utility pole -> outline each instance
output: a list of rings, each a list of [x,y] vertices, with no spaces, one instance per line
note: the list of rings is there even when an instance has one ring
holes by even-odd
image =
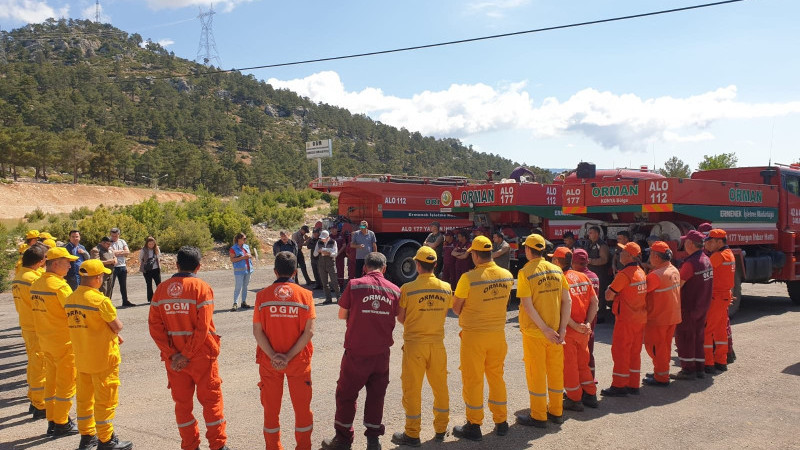
[[[98,24],[100,23],[100,5],[99,0],[96,0],[96,6],[95,23]]]
[[[205,65],[210,65],[211,62],[215,62],[217,67],[221,67],[221,62],[218,55],[213,33],[213,14],[214,16],[213,3],[210,6],[210,10],[204,13],[200,7],[198,18],[201,22],[201,34],[196,61],[200,62]]]

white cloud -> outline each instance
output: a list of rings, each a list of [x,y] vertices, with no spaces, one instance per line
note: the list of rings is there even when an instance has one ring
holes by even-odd
[[[507,11],[524,6],[530,3],[530,0],[489,0],[487,1],[481,1],[468,4],[466,11],[469,14],[481,14],[491,18],[498,19],[505,17]]]
[[[208,8],[210,3],[209,0],[146,0],[147,5],[152,9],[156,10],[165,9],[177,9],[194,6],[198,7],[202,7],[205,12]],[[213,2],[216,12],[230,12],[239,4],[254,1],[252,0],[220,0]]]
[[[166,48],[171,45],[172,45],[176,42],[174,40],[167,38],[165,38],[158,41],[158,44],[163,47]]]
[[[96,17],[97,10],[96,7],[98,6],[93,4],[88,6],[82,11],[81,16],[85,19],[94,21]],[[99,18],[101,23],[111,23],[111,17],[104,12],[102,3],[99,6]]]
[[[8,19],[28,23],[38,23],[50,18],[57,18],[67,17],[69,10],[69,5],[65,5],[59,9],[55,9],[45,1],[29,0],[0,0],[0,19]]]
[[[489,132],[509,130],[527,130],[540,139],[574,136],[584,136],[606,148],[627,151],[642,151],[657,142],[691,143],[711,140],[715,138],[708,130],[709,125],[719,120],[776,117],[800,112],[800,101],[777,103],[748,103],[737,101],[737,90],[734,85],[686,98],[664,97],[644,99],[634,94],[618,94],[585,88],[563,101],[552,97],[535,102],[527,91],[525,81],[494,87],[479,83],[472,85],[454,84],[442,91],[425,91],[408,98],[386,95],[381,89],[369,87],[357,92],[347,91],[337,72],[325,71],[304,78],[284,81],[273,79],[267,81],[277,88],[287,88],[313,100],[342,107],[356,113],[362,113],[387,124],[440,137],[454,136],[463,138]]]

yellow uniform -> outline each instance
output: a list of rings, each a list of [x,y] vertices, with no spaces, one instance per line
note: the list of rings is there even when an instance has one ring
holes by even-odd
[[[529,391],[532,419],[547,421],[549,393],[549,412],[555,416],[561,416],[563,412],[564,366],[564,350],[562,344],[555,344],[548,340],[520,304],[519,320],[523,343],[523,357],[526,369],[526,377]],[[517,294],[519,298],[530,297],[534,308],[548,327],[558,332],[561,320],[561,303],[562,290],[569,290],[568,281],[559,267],[541,258],[537,258],[529,261],[518,273]]]
[[[47,420],[61,425],[68,422],[73,397],[75,393],[75,359],[69,334],[64,306],[67,297],[72,294],[72,290],[63,278],[52,272],[46,272],[31,285],[31,299],[39,344],[44,354],[46,375],[45,390],[45,405],[47,412]]]
[[[462,387],[467,419],[472,424],[482,424],[484,415],[483,406],[483,394],[484,374],[489,387],[488,403],[495,423],[501,423],[507,421],[507,399],[505,382],[503,378],[504,362],[507,351],[505,331],[507,304],[514,280],[512,274],[491,261],[479,265],[472,270],[462,275],[457,285],[455,296],[466,300],[459,316],[459,324],[462,328],[460,357],[462,377]]]
[[[439,280],[431,273],[419,275],[415,281],[404,284],[401,288],[400,307],[405,309],[403,358],[401,379],[403,392],[403,403],[406,413],[405,433],[412,438],[419,438],[421,423],[421,392],[423,379],[426,375],[434,397],[433,409],[435,433],[441,433],[447,430],[449,419],[449,396],[447,378],[447,353],[443,342],[445,320],[448,310],[452,305],[452,291],[449,283]]]
[[[37,338],[30,293],[32,284],[41,276],[36,270],[24,267],[20,267],[12,284],[12,292],[18,314],[21,332],[25,345],[28,360],[27,367],[28,398],[33,406],[40,410],[45,409],[44,395],[45,377],[45,367],[44,358]]]
[[[100,442],[107,442],[113,434],[113,426],[112,422],[118,402],[120,352],[117,335],[107,325],[117,318],[117,312],[110,299],[94,288],[82,285],[68,298],[64,308],[66,313],[70,336],[73,344],[77,371],[77,418],[80,435],[96,435]]]

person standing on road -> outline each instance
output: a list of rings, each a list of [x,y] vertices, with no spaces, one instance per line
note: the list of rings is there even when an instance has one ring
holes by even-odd
[[[156,288],[150,308],[148,322],[150,334],[160,351],[161,359],[165,362],[168,384],[175,402],[175,413],[183,450],[193,450],[199,448],[200,440],[198,425],[192,412],[195,389],[197,390],[197,398],[202,406],[206,429],[206,436],[211,450],[228,450],[222,391],[217,359],[220,352],[220,338],[217,334],[213,319],[214,307],[214,292],[207,283],[196,276],[201,266],[201,253],[199,248],[184,246],[177,253],[177,273]]]
[[[119,228],[115,227],[110,230],[111,245],[110,248],[116,258],[116,262],[113,270],[110,290],[113,290],[113,286],[116,284],[116,280],[119,280],[119,288],[122,299],[122,307],[136,306],[136,304],[128,301],[127,286],[127,269],[126,260],[130,252],[126,241],[120,238],[121,232]]]
[[[508,432],[506,384],[503,378],[505,357],[507,353],[505,330],[507,305],[514,279],[510,272],[497,266],[491,259],[492,245],[488,238],[481,236],[474,239],[469,249],[475,268],[460,277],[454,295],[453,310],[459,317],[461,345],[460,352],[463,397],[466,408],[466,424],[454,427],[453,432],[456,437],[477,441],[482,440],[481,426],[484,418],[483,396],[485,376],[489,388],[488,403],[495,425],[494,432],[503,437]]]
[[[452,230],[444,233],[444,240],[442,246],[442,263],[441,280],[453,285],[458,280],[454,280],[455,264],[455,258],[452,253],[455,247]]]
[[[611,265],[613,274],[616,275],[616,273],[623,269],[624,267],[620,260],[620,255],[622,251],[620,245],[624,246],[631,241],[630,234],[627,230],[623,230],[618,232],[616,238],[617,243],[617,247],[613,251],[613,262]]]
[[[160,249],[154,237],[148,236],[143,247],[139,253],[139,271],[143,274],[146,284],[147,302],[151,303],[154,290],[153,283],[157,287],[161,282],[160,253]]]
[[[81,236],[79,230],[74,230],[74,229],[69,232],[69,241],[65,247],[70,254],[79,258],[76,261],[72,263],[70,269],[65,278],[72,289],[75,290],[80,283],[80,275],[78,274],[78,270],[81,264],[86,260],[90,258],[90,255],[84,246],[80,244]]]
[[[340,293],[335,261],[338,255],[338,247],[336,241],[330,237],[329,231],[323,230],[312,254],[318,258],[318,271],[325,295],[326,299],[323,303],[328,304],[332,304],[332,297],[331,290],[338,301]]]
[[[610,251],[608,245],[601,238],[601,230],[599,226],[591,226],[587,233],[589,241],[586,249],[589,257],[588,268],[598,276],[600,283],[600,289],[601,297],[605,297],[605,293],[609,284],[609,273]],[[598,317],[598,323],[603,323],[609,306],[607,298],[600,298]]]
[[[464,230],[459,230],[456,234],[456,241],[452,252],[451,253],[454,259],[455,264],[454,265],[453,280],[456,282],[460,281],[462,275],[468,272],[472,268],[473,264],[470,253],[469,254],[470,243],[468,240],[468,232]]]
[[[370,252],[364,259],[365,276],[351,280],[345,289],[339,302],[339,318],[346,321],[347,325],[344,341],[344,351],[336,390],[335,437],[322,441],[322,448],[340,450],[351,449],[354,435],[353,423],[358,395],[362,388],[366,388],[364,415],[365,434],[368,443],[367,450],[377,450],[381,448],[379,437],[384,434],[383,409],[386,389],[389,383],[390,349],[394,342],[392,335],[399,306],[400,288],[384,278],[386,259],[382,253]]]
[[[111,244],[111,238],[104,236],[98,244],[91,250],[90,254],[92,259],[98,259],[107,267],[113,270],[117,260],[110,248]],[[110,298],[113,290],[112,277],[111,275],[105,275],[100,290],[104,295]]]
[[[670,262],[673,255],[668,245],[662,241],[657,241],[650,245],[650,251],[649,262],[652,268],[647,277],[647,323],[645,327],[644,340],[645,349],[653,362],[654,371],[652,376],[646,376],[643,383],[654,386],[669,386],[669,366],[671,358],[672,342],[676,326],[681,320],[680,273]]]
[[[73,343],[77,373],[76,388],[76,404],[78,427],[81,437],[78,450],[92,450],[96,445],[97,450],[130,450],[134,445],[128,441],[120,441],[114,430],[112,420],[119,402],[118,392],[120,383],[119,368],[121,360],[119,346],[122,340],[119,334],[123,326],[110,299],[97,290],[102,284],[104,274],[110,274],[111,270],[107,268],[99,260],[87,260],[80,266],[81,286],[67,298],[64,308],[68,318],[70,337]]]
[[[345,288],[345,262],[346,250],[348,247],[348,243],[346,237],[339,232],[339,226],[331,226],[329,229],[330,236],[337,246],[337,254],[335,260],[335,265],[340,292]]]
[[[254,270],[250,248],[245,242],[248,236],[241,232],[235,235],[234,240],[234,244],[230,247],[229,252],[230,259],[233,265],[235,280],[235,286],[231,311],[235,311],[239,309],[238,298],[241,297],[241,309],[247,309],[251,307],[246,302],[249,282],[251,275]]]
[[[500,230],[496,230],[492,235],[493,246],[492,257],[495,263],[500,267],[509,270],[510,266],[510,247],[503,234]]]
[[[565,246],[572,251],[576,250],[575,249],[576,241],[573,231],[567,231],[563,233],[562,238]]]
[[[729,340],[727,330],[729,326],[728,312],[732,299],[732,290],[735,284],[736,263],[734,254],[727,244],[727,233],[721,229],[712,229],[705,241],[704,247],[710,254],[709,260],[713,269],[712,297],[706,320],[704,335],[704,356],[705,372],[711,374],[727,371],[728,347]]]
[[[277,281],[257,293],[253,321],[253,333],[257,344],[256,361],[259,366],[261,404],[264,409],[264,437],[267,450],[283,449],[280,439],[280,423],[279,419],[285,377],[287,381],[295,414],[295,437],[298,450],[311,450],[311,436],[313,428],[311,366],[313,351],[312,339],[316,316],[312,293],[294,283],[297,267],[296,255],[285,251],[276,254],[274,270]]]
[[[315,281],[314,289],[323,289],[323,281],[320,276],[319,265],[320,255],[313,253],[320,239],[321,230],[318,228],[314,228],[311,237],[305,246],[309,249],[310,259],[310,263]]]
[[[709,258],[703,252],[703,243],[705,236],[696,230],[692,230],[680,238],[685,250],[689,254],[680,267],[681,285],[680,293],[681,305],[681,321],[676,327],[675,340],[680,363],[682,369],[676,374],[669,376],[673,379],[684,380],[691,380],[705,377],[704,367],[705,359],[703,344],[706,318],[711,300],[713,285],[713,270]]]
[[[591,283],[595,291],[596,295],[600,296],[599,285],[599,278],[595,273],[588,269],[588,254],[585,249],[577,248],[573,250],[572,269],[585,275]],[[594,319],[590,322],[591,330],[588,342],[589,358],[589,366],[596,385],[596,376],[595,361],[593,353],[595,336],[594,333],[597,322],[597,315],[595,314]]]
[[[45,362],[37,334],[33,306],[31,298],[31,286],[40,276],[39,269],[44,266],[47,250],[45,246],[38,244],[34,244],[26,249],[22,256],[22,263],[11,285],[15,305],[19,318],[19,324],[27,356],[26,374],[27,384],[27,396],[30,402],[29,413],[33,414],[33,419],[38,420],[46,417],[45,402]]]
[[[437,279],[434,274],[438,256],[433,248],[426,246],[421,246],[414,257],[418,276],[414,281],[405,284],[401,287],[400,306],[397,318],[398,322],[404,325],[403,336],[404,340],[401,378],[403,395],[402,402],[406,413],[405,431],[393,433],[392,440],[395,444],[416,447],[420,446],[421,414],[421,394],[423,379],[427,376],[434,397],[433,406],[435,439],[442,441],[447,434],[449,419],[449,395],[447,379],[447,353],[444,344],[444,326],[448,310],[453,306],[452,290],[450,284]]]
[[[601,390],[602,396],[621,397],[630,394],[638,395],[641,381],[641,349],[643,344],[644,328],[647,321],[647,305],[646,301],[647,287],[646,275],[639,265],[639,259],[641,252],[640,246],[633,241],[622,247],[620,259],[624,267],[617,274],[605,293],[607,300],[613,302],[612,312],[616,317],[612,338],[612,357],[614,366],[611,387]]]
[[[39,236],[40,234],[38,230],[32,230],[27,230],[25,237],[25,241],[19,244],[17,248],[19,255],[18,260],[15,265],[15,270],[19,270],[22,265],[22,258],[25,251],[33,245],[39,241]]]
[[[351,247],[356,249],[355,262],[356,260],[356,277],[360,277],[364,275],[364,270],[365,258],[369,253],[378,251],[377,246],[377,240],[374,232],[368,229],[368,222],[365,220],[361,220],[358,231],[352,234],[351,239]]]
[[[444,236],[440,229],[440,224],[437,220],[430,223],[429,233],[423,244],[435,250],[437,257],[437,264],[434,273],[437,277],[440,275],[442,268],[442,245],[444,241]]]
[[[553,258],[554,264],[543,259],[546,246],[545,240],[541,235],[532,234],[525,239],[525,253],[528,261],[518,273],[517,295],[520,299],[519,323],[522,334],[523,353],[530,404],[530,414],[516,417],[518,424],[546,428],[548,420],[557,424],[563,423],[564,362],[564,344],[572,307],[569,284],[560,267],[568,267],[567,258],[572,253],[565,247],[560,247],[549,256]]]
[[[303,225],[299,230],[292,235],[292,240],[297,244],[297,260],[298,268],[303,275],[307,286],[313,284],[309,277],[304,256],[303,250],[305,247],[309,238],[308,234],[310,229],[307,225]]]
[[[278,253],[283,252],[287,252],[291,253],[297,257],[297,250],[298,250],[296,242],[290,238],[288,232],[282,230],[280,233],[280,237],[273,245],[273,256],[277,256]]]
[[[44,354],[46,372],[44,396],[48,425],[47,434],[56,437],[76,434],[78,430],[74,422],[69,416],[75,391],[75,357],[68,329],[67,318],[64,308],[67,297],[73,293],[64,277],[69,270],[71,262],[78,259],[62,247],[54,247],[47,251],[46,272],[31,285],[31,301],[37,335],[41,349]]]

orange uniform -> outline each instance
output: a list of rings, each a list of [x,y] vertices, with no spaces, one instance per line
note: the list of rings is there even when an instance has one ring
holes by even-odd
[[[713,270],[712,298],[706,319],[704,338],[705,366],[712,366],[717,364],[727,365],[728,341],[727,331],[728,321],[728,311],[732,298],[732,292],[735,282],[736,263],[733,252],[726,246],[710,255],[710,259]]]
[[[290,394],[295,413],[295,436],[298,449],[311,449],[311,436],[313,428],[313,414],[310,407],[312,397],[311,364],[313,346],[310,340],[307,345],[287,364],[286,368],[279,370],[272,367],[270,358],[257,345],[256,360],[259,366],[261,400],[264,410],[264,436],[267,450],[283,449],[280,439],[280,425],[279,418],[285,376],[287,380]],[[274,351],[280,354],[287,354],[304,332],[308,321],[316,318],[315,308],[311,292],[299,286],[287,278],[279,278],[276,282],[257,293],[252,323],[259,323]]]
[[[645,349],[653,361],[654,371],[654,379],[659,382],[669,382],[669,369],[672,340],[675,333],[676,324],[681,323],[680,272],[669,262],[664,266],[653,270],[647,276],[647,322],[644,335]]]
[[[588,344],[591,333],[583,334],[568,326],[566,330],[564,353],[564,388],[568,397],[575,402],[580,401],[583,393],[590,395],[596,395],[596,386],[589,364],[590,356]],[[592,283],[585,274],[572,270],[568,270],[564,273],[568,283],[572,302],[570,319],[578,323],[586,323],[591,303],[596,294]]]
[[[149,315],[149,328],[151,336],[160,350],[162,360],[165,361],[168,381],[175,404],[175,413],[182,441],[181,448],[185,450],[195,450],[200,444],[198,425],[192,413],[194,392],[197,386],[197,397],[203,408],[203,414],[207,430],[206,435],[211,449],[218,449],[224,446],[227,440],[221,388],[217,359],[220,349],[220,339],[216,332],[213,320],[214,296],[212,289],[206,282],[188,273],[178,273],[158,286],[151,303]],[[178,372],[171,369],[171,357],[180,354],[190,360],[187,366]]]
[[[617,294],[612,305],[612,311],[616,318],[612,339],[612,357],[614,365],[613,369],[612,386],[620,388],[628,387],[636,389],[640,387],[640,356],[643,339],[644,327],[647,321],[646,298],[647,288],[646,275],[637,263],[630,263],[618,272],[609,289]]]

